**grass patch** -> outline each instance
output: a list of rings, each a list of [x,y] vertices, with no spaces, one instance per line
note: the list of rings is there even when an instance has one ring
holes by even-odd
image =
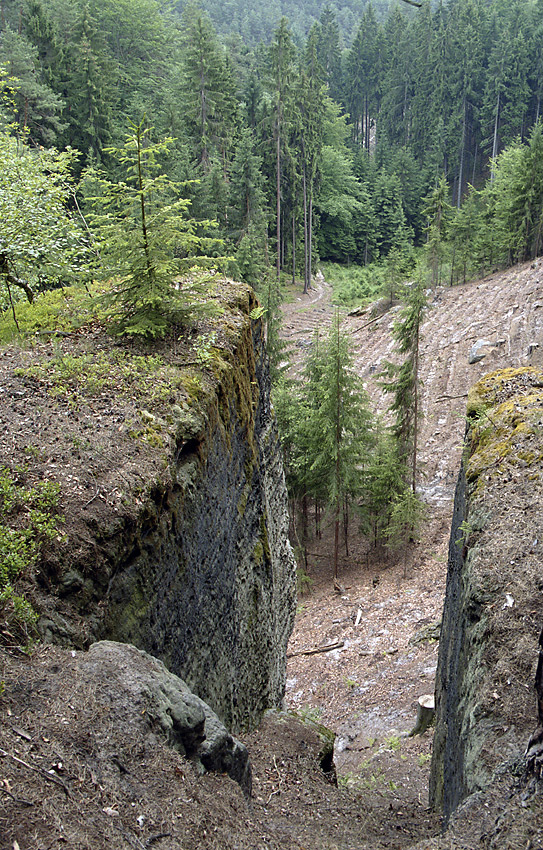
[[[69,333],[93,322],[103,320],[105,315],[96,297],[102,292],[95,286],[88,290],[80,286],[72,286],[38,294],[32,304],[25,300],[17,301],[15,308],[19,330],[15,324],[11,309],[5,310],[0,316],[0,343],[8,343],[17,339],[23,339],[42,334]]]
[[[17,369],[16,374],[20,377],[33,379],[43,384],[50,396],[64,399],[74,408],[82,398],[96,396],[105,391],[136,400],[143,399],[154,408],[161,407],[174,400],[174,390],[183,385],[184,375],[178,367],[168,365],[160,355],[139,355],[117,347],[107,351],[78,354],[59,352],[51,358]]]

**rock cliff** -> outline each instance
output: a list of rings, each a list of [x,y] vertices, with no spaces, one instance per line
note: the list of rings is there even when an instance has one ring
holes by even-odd
[[[284,690],[287,646],[295,611],[295,565],[288,539],[287,498],[279,443],[271,402],[263,329],[252,289],[228,280],[217,282],[215,312],[193,327],[149,348],[111,339],[101,327],[91,326],[27,348],[7,348],[0,363],[0,421],[10,423],[0,438],[0,464],[21,488],[48,478],[59,488],[60,534],[45,547],[40,564],[23,578],[21,590],[40,614],[39,629],[45,640],[83,649],[101,638],[130,643],[160,659],[215,711],[232,730],[254,727],[266,709],[280,706]]]
[[[457,487],[449,551],[448,577],[436,685],[436,720],[430,794],[432,804],[442,809],[446,823],[464,797],[485,787],[504,765],[516,772],[523,770],[522,754],[538,719],[533,687],[541,622],[543,539],[543,517],[541,512],[543,445],[543,372],[535,367],[490,372],[469,391],[465,453]]]
[[[202,404],[201,423],[179,432],[173,484],[152,507],[149,517],[133,541],[125,559],[112,576],[105,601],[106,611],[100,635],[135,644],[162,660],[217,712],[227,725],[237,730],[253,726],[267,708],[280,704],[284,690],[286,647],[293,623],[295,595],[295,570],[288,540],[287,502],[278,436],[270,404],[270,388],[260,323],[251,323],[248,315],[239,335],[233,362],[222,369],[221,378]]]

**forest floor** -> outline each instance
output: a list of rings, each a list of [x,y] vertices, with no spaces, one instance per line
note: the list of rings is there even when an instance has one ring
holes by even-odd
[[[433,693],[437,656],[437,630],[445,589],[447,552],[454,489],[461,458],[467,390],[482,374],[494,369],[540,363],[543,325],[543,263],[535,263],[465,285],[432,292],[421,340],[422,415],[420,440],[421,490],[430,510],[422,541],[396,561],[369,552],[353,521],[348,548],[340,560],[339,592],[333,584],[330,530],[311,542],[308,570],[311,591],[301,597],[289,649],[286,707],[336,732],[335,758],[338,786],[333,785],[318,767],[319,742],[312,730],[288,716],[269,716],[258,730],[243,736],[253,765],[253,796],[249,802],[231,779],[213,774],[198,776],[195,767],[157,741],[132,742],[120,719],[93,714],[94,692],[77,678],[77,652],[41,645],[30,655],[0,651],[0,848],[9,850],[155,848],[159,850],[376,850],[408,848],[424,840],[424,848],[438,846],[439,818],[428,809],[428,781],[432,731],[411,738],[419,696]],[[20,387],[1,381],[0,416],[11,424],[4,433],[18,436],[5,447],[15,459],[39,437],[51,463],[59,453],[60,430],[69,431],[70,420],[49,409],[32,382]],[[392,324],[399,308],[393,307],[379,316],[370,311],[344,316],[343,325],[353,339],[357,369],[378,412],[385,407],[377,382],[380,362],[393,356]],[[330,286],[319,276],[311,292],[284,305],[284,335],[293,352],[293,368],[298,371],[315,329],[329,327],[333,314]],[[113,414],[118,398],[91,414],[100,421],[105,437],[120,427]],[[75,495],[89,510],[100,503],[92,476]],[[477,364],[468,364],[469,351],[478,340],[485,340],[487,355]],[[91,740],[104,741],[116,761],[102,762],[90,745]],[[7,377],[22,354],[13,348],[1,361]],[[446,847],[480,847],[476,822],[472,838]],[[84,447],[72,445],[88,463]]]
[[[431,833],[432,823],[427,810],[432,731],[409,738],[416,721],[418,697],[433,693],[454,491],[460,464],[465,426],[465,412],[468,389],[480,376],[495,369],[540,364],[543,323],[543,263],[528,264],[471,283],[428,293],[429,307],[422,330],[420,367],[423,412],[420,439],[421,494],[428,506],[428,518],[421,541],[395,561],[382,553],[370,552],[352,524],[348,554],[344,551],[340,567],[340,593],[333,586],[332,530],[309,543],[309,593],[300,598],[294,631],[290,642],[286,701],[289,707],[318,718],[337,733],[335,759],[340,785],[363,789],[366,797],[370,792],[373,806],[381,807],[391,832],[403,830],[420,838]],[[356,365],[376,412],[383,412],[387,403],[377,384],[381,361],[394,358],[391,328],[400,308],[394,305],[379,317],[370,309],[343,317],[342,326],[352,339]],[[320,275],[308,296],[298,296],[283,308],[283,334],[291,349],[294,372],[299,372],[316,327],[328,328],[332,320],[331,289]],[[478,363],[469,364],[470,350],[481,339],[488,354]],[[299,653],[337,643],[338,649],[310,654]]]

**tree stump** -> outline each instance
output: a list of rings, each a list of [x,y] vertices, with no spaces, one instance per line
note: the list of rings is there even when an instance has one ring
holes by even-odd
[[[415,726],[409,734],[409,738],[423,733],[433,724],[435,715],[435,701],[433,693],[421,696],[418,700],[417,717]]]

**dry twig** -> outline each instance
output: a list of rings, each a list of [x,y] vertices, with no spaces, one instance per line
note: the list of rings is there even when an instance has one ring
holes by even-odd
[[[41,774],[47,780],[62,787],[68,797],[72,796],[69,789],[62,779],[59,778],[56,774],[50,773],[42,768],[31,765],[14,755],[0,748],[0,756],[9,757],[19,764],[22,765],[28,769]]]

